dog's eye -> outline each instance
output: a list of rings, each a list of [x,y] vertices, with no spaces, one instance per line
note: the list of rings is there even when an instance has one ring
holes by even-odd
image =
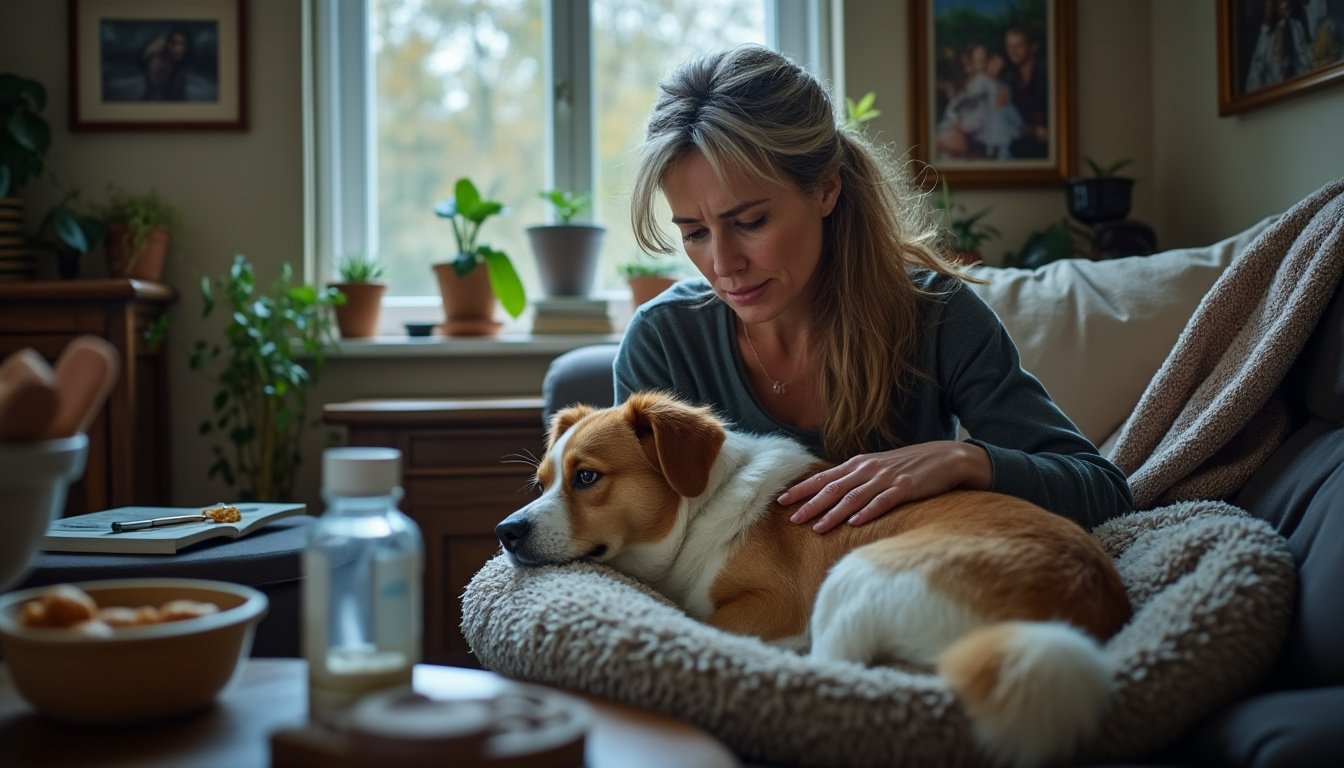
[[[575,473],[572,486],[576,489],[584,489],[591,486],[601,478],[601,474],[595,470],[587,469],[580,469]]]

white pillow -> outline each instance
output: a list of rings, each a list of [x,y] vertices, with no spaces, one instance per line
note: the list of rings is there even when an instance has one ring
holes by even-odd
[[[1056,402],[1093,444],[1099,446],[1123,424],[1204,295],[1233,259],[1278,217],[1268,217],[1243,232],[1209,246],[1100,261],[1067,258],[1033,269],[974,267],[972,274],[992,281],[986,285],[969,284],[1000,317],[1021,354],[1023,367],[1039,378]]]

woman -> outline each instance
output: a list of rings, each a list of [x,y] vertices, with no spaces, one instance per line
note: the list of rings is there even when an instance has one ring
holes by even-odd
[[[687,254],[705,279],[681,282],[639,310],[629,326],[614,365],[617,401],[641,389],[668,389],[694,402],[710,405],[741,430],[787,434],[838,465],[785,490],[780,503],[807,500],[791,518],[822,533],[843,522],[861,526],[905,502],[960,488],[988,489],[1026,498],[1089,527],[1133,508],[1128,486],[1121,472],[1095,452],[1032,376],[1021,370],[1016,349],[995,315],[931,249],[936,232],[910,213],[925,210],[881,166],[861,136],[838,127],[828,94],[812,76],[778,53],[753,45],[694,59],[665,80],[649,121],[635,182],[632,220],[641,248],[666,253],[675,250],[653,217],[655,195],[664,194]],[[958,419],[973,439],[956,441]]]

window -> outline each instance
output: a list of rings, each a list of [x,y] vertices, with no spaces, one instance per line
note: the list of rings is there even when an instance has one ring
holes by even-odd
[[[469,176],[486,195],[508,205],[507,214],[484,224],[479,241],[507,251],[527,286],[529,297],[541,296],[525,229],[553,219],[539,191],[552,188],[591,192],[595,204],[585,217],[608,227],[597,290],[620,288],[616,266],[635,257],[636,247],[628,223],[629,160],[655,96],[655,84],[669,69],[693,54],[747,42],[763,43],[785,51],[827,79],[829,1],[825,0],[314,0],[311,8],[314,122],[308,127],[317,151],[311,153],[309,237],[319,280],[331,277],[340,256],[357,251],[379,254],[390,286],[387,315],[396,318],[395,306],[426,308],[439,302],[429,265],[455,256],[451,226],[433,214],[433,204],[449,196],[456,179]]]

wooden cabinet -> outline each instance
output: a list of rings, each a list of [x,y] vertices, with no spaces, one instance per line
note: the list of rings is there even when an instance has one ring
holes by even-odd
[[[394,447],[401,450],[404,498],[402,508],[419,526],[425,542],[424,625],[424,659],[431,663],[478,667],[460,631],[461,595],[471,578],[500,548],[492,530],[499,521],[534,497],[530,485],[534,470],[531,459],[540,455],[544,441],[540,398],[485,400],[371,400],[327,405],[324,409],[324,422],[347,427],[349,445]]]
[[[143,334],[175,298],[173,290],[165,285],[122,279],[0,283],[0,358],[29,346],[50,360],[56,359],[69,341],[84,333],[106,338],[118,351],[122,370],[106,404],[88,430],[89,450],[86,470],[81,480],[71,487],[65,512],[66,516],[128,505],[168,505],[170,498],[169,435],[167,413],[167,360],[162,347],[149,348]]]

